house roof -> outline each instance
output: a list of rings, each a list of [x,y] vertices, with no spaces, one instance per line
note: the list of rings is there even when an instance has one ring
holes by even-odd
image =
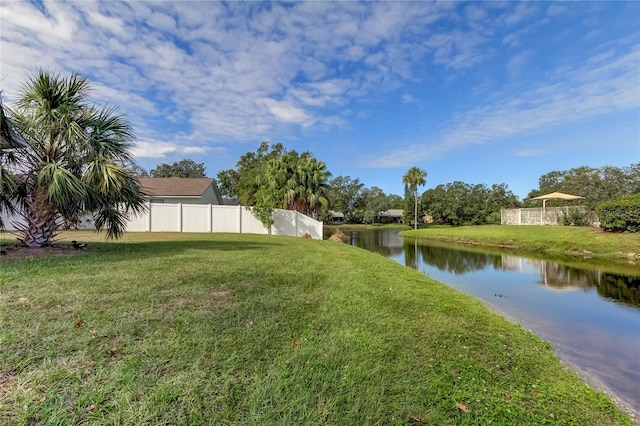
[[[384,217],[402,217],[404,213],[404,209],[390,209],[388,210],[379,212],[379,216]]]
[[[198,197],[202,196],[209,186],[213,185],[215,192],[218,193],[217,186],[213,178],[161,178],[139,177],[138,182],[143,192],[150,196],[179,197],[189,197],[191,196]]]

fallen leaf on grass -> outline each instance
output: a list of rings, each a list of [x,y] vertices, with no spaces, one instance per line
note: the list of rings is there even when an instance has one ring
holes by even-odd
[[[85,325],[85,322],[82,320],[80,320],[75,323],[75,328],[79,328]]]
[[[96,408],[94,404],[92,404],[87,407],[87,411],[92,411]]]
[[[452,377],[457,378],[459,375],[456,371],[452,369],[451,371],[450,369],[450,373]]]
[[[326,402],[322,399],[319,399],[317,402],[317,406],[320,410],[321,409],[324,407],[325,403]]]
[[[293,342],[293,347],[297,349],[301,347],[300,343],[296,341]]]
[[[114,356],[118,355],[118,351],[116,347],[114,347],[107,351],[108,355],[113,357]]]
[[[534,346],[534,349],[537,353],[539,351],[539,347],[538,346]]]
[[[250,320],[246,325],[247,330],[248,329],[250,329],[255,325],[254,321]]]
[[[464,405],[460,403],[456,403],[456,407],[460,410],[466,413],[468,413],[470,410]]]
[[[95,338],[97,333],[97,331],[95,330],[91,330],[90,329],[89,334],[91,338]]]
[[[411,421],[416,422],[422,424],[424,424],[424,419],[415,416],[411,416],[410,419]]]
[[[506,393],[505,394],[506,398],[508,403],[512,403],[512,398],[510,394]]]
[[[535,395],[539,395],[540,393],[537,389],[533,389],[533,394]]]

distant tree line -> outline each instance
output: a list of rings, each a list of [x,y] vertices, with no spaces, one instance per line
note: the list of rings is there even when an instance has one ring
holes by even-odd
[[[254,211],[268,224],[274,208],[297,210],[327,222],[332,221],[332,212],[343,213],[345,223],[372,223],[379,219],[379,213],[391,209],[403,209],[405,223],[415,223],[424,220],[455,226],[500,223],[502,208],[538,207],[541,203],[531,198],[548,193],[561,192],[585,197],[570,203],[577,205],[584,205],[591,209],[602,202],[613,200],[625,195],[640,193],[640,163],[621,168],[609,166],[594,168],[583,166],[564,171],[553,171],[539,177],[539,187],[529,192],[527,199],[521,202],[505,184],[471,184],[459,181],[439,185],[420,194],[417,188],[426,183],[427,172],[414,166],[401,178],[406,187],[404,195],[386,194],[379,186],[367,187],[357,178],[338,176],[332,179],[325,163],[317,159],[309,152],[288,151],[281,143],[271,144],[265,140],[257,149],[241,156],[234,169],[222,170],[217,175],[219,189],[224,197],[236,199],[243,205],[254,206]],[[148,173],[142,169],[136,174],[157,177],[205,177],[204,164],[185,159],[171,165],[161,164]],[[564,202],[549,200],[546,205],[553,206]]]
[[[375,186],[368,188],[357,178],[353,179],[349,176],[338,176],[329,182],[327,190],[328,208],[322,212],[321,219],[328,222],[331,218],[329,210],[342,213],[344,214],[344,220],[346,223],[367,224],[373,223],[377,219],[379,212],[385,211],[389,209],[403,209],[403,199],[398,195],[392,194],[386,195],[383,190]]]
[[[169,177],[188,178],[206,178],[206,169],[204,163],[197,163],[190,159],[184,159],[171,164],[163,163],[157,166],[149,172],[135,163],[130,166],[130,170],[135,176],[146,177],[165,178]]]
[[[470,184],[457,181],[452,183],[438,185],[437,187],[424,192],[420,200],[421,210],[431,217],[434,222],[453,225],[473,225],[495,223],[500,223],[500,210],[504,208],[514,208],[520,205],[518,198],[509,190],[506,184],[495,184],[490,187],[484,184]]]
[[[594,168],[585,166],[563,171],[553,171],[539,177],[539,187],[529,192],[528,197],[524,202],[525,207],[537,206],[536,201],[531,198],[553,192],[560,192],[585,197],[578,203],[592,208],[600,203],[613,200],[623,196],[640,193],[640,163],[636,163],[626,167],[605,166],[600,168]],[[550,200],[546,204],[550,206],[559,205],[559,202]]]

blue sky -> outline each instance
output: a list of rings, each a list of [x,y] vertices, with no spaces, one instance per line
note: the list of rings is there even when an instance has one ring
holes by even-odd
[[[428,172],[426,189],[457,180],[469,183],[505,183],[521,199],[538,186],[538,177],[548,172],[582,166],[627,166],[640,160],[640,2],[408,2],[227,2],[200,1],[120,2],[1,1],[0,85],[8,105],[28,75],[39,68],[55,72],[79,71],[93,81],[95,101],[115,105],[136,130],[135,158],[146,169],[187,158],[204,163],[211,178],[220,170],[233,167],[242,153],[255,150],[261,141],[281,142],[289,149],[312,152],[335,175],[357,177],[368,186],[378,186],[388,193],[403,194],[402,175],[414,164]]]

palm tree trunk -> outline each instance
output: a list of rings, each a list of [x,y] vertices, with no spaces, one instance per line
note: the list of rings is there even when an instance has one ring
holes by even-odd
[[[41,203],[31,200],[27,205],[25,210],[22,215],[25,220],[24,224],[15,226],[22,235],[21,242],[28,247],[33,248],[38,248],[50,246],[52,241],[60,227],[59,214],[55,209],[48,206],[42,206],[46,203]]]
[[[418,198],[417,200],[418,195],[417,186],[416,189],[414,193],[414,206],[415,204],[414,213],[414,230],[417,230],[417,214]]]

